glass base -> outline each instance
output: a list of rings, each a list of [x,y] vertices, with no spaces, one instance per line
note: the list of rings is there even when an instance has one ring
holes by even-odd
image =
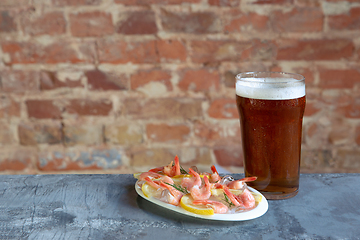
[[[291,198],[297,195],[298,191],[297,189],[296,191],[295,191],[291,193],[274,192],[264,192],[260,191],[262,195],[263,194],[264,195],[266,199],[271,200],[278,200]]]

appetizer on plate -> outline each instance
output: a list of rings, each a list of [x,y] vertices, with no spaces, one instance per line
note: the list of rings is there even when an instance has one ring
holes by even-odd
[[[248,187],[246,183],[257,179],[257,176],[235,180],[232,176],[228,175],[221,177],[214,166],[211,167],[211,172],[199,172],[196,167],[190,167],[187,171],[180,166],[179,158],[176,156],[174,160],[167,166],[151,169],[147,172],[137,173],[133,176],[138,179],[137,186],[147,198],[155,199],[165,203],[173,205],[195,214],[202,215],[227,214],[233,214],[247,212],[257,207],[259,203],[263,200],[263,196],[258,192]]]

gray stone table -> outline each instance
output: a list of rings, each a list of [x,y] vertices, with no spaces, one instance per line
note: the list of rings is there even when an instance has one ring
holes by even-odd
[[[286,200],[269,201],[269,211],[261,217],[253,220],[238,222],[225,222],[201,220],[165,210],[138,196],[134,189],[135,179],[130,175],[35,175],[21,176],[4,175],[0,176],[0,239],[133,239],[268,239],[360,239],[360,174],[312,174],[301,175],[300,192],[296,197]]]

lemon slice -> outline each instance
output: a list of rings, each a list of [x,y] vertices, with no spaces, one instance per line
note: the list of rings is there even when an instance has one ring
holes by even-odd
[[[191,175],[185,174],[179,174],[181,175],[176,175],[172,177],[174,178],[178,178],[191,177]]]
[[[182,179],[185,178],[191,178],[194,176],[187,174],[180,174],[182,175],[177,175],[173,177],[172,176],[172,181],[173,179],[174,183],[178,185],[181,184]],[[205,177],[203,176],[205,175],[200,175],[201,178]]]
[[[151,198],[149,197],[153,197],[157,198],[160,197],[161,193],[161,189],[157,189],[153,187],[146,183],[143,183],[141,188],[142,190],[142,191],[146,197]]]
[[[184,195],[181,199],[180,204],[182,208],[190,212],[201,215],[213,215],[214,213],[213,209],[210,207],[203,205],[196,205],[192,204],[193,200],[192,196],[188,194],[186,195]]]
[[[224,194],[224,193],[223,189],[211,189],[211,195],[216,197],[223,196]],[[240,195],[243,191],[243,190],[230,189],[231,192],[236,195]]]
[[[260,203],[262,199],[262,195],[259,194],[255,192],[251,192],[252,195],[254,196],[256,204]]]

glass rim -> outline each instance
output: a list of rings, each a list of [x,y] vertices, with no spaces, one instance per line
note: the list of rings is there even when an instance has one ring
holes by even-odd
[[[251,80],[253,81],[247,80],[245,80],[250,78],[254,79],[269,78],[272,77],[269,75],[278,75],[275,77],[282,78],[291,78],[291,80],[289,81],[280,82],[283,84],[290,83],[302,82],[306,79],[303,75],[295,73],[284,72],[266,71],[255,71],[251,72],[241,72],[235,76],[237,81],[249,82],[260,82],[264,84],[269,84],[280,83],[278,82],[270,82]],[[248,74],[250,76],[246,78],[245,78]],[[259,75],[265,75],[263,76],[257,76]]]

